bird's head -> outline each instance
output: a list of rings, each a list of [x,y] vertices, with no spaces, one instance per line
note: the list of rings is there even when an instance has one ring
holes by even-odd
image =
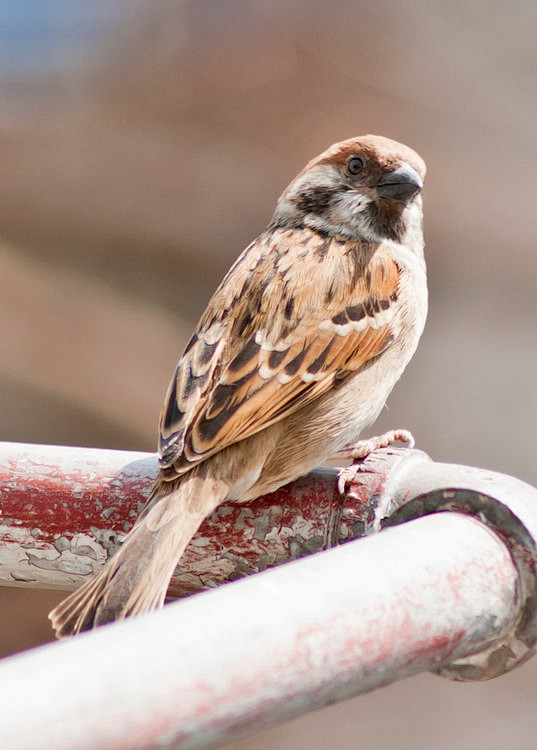
[[[306,226],[314,230],[344,237],[352,240],[377,243],[388,239],[404,243],[406,232],[421,226],[421,191],[426,170],[424,162],[417,153],[402,144],[381,136],[366,135],[335,144],[310,162],[285,190],[278,202],[271,226]]]

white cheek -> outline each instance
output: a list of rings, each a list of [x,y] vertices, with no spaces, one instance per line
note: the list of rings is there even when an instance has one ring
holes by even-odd
[[[369,205],[371,201],[365,194],[351,190],[342,194],[341,205],[344,206],[347,215],[354,216],[364,211],[365,208]]]
[[[334,203],[330,210],[329,220],[333,225],[345,228],[351,235],[362,237],[364,240],[372,242],[380,242],[384,239],[377,234],[368,215],[367,210],[372,201],[368,196],[362,193],[352,190],[343,193],[338,201]]]

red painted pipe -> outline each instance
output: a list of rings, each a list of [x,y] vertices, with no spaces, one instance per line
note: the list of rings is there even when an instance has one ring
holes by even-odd
[[[0,443],[0,583],[72,590],[100,568],[132,525],[148,494],[157,471],[157,457],[149,454],[64,447]],[[175,597],[212,587],[334,545],[358,535],[357,519],[362,504],[353,501],[347,509],[336,485],[337,472],[327,469],[314,473],[272,494],[245,505],[227,504],[219,507],[203,524],[189,546],[174,577],[168,594]]]

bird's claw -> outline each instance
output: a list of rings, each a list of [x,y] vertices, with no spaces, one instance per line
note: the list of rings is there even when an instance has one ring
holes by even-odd
[[[372,438],[361,440],[356,443],[345,446],[337,455],[338,458],[350,458],[354,460],[361,460],[365,458],[376,450],[388,447],[396,442],[401,442],[406,444],[409,449],[415,448],[415,441],[410,431],[402,429],[395,429]],[[338,489],[340,494],[344,494],[347,487],[354,479],[359,469],[357,466],[351,465],[340,470],[338,477]]]

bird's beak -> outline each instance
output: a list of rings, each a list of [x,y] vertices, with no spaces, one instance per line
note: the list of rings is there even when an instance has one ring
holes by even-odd
[[[409,201],[414,195],[422,189],[423,185],[423,180],[415,170],[409,165],[405,163],[396,169],[383,175],[378,181],[376,187],[378,195],[382,198],[389,198],[405,202]]]

